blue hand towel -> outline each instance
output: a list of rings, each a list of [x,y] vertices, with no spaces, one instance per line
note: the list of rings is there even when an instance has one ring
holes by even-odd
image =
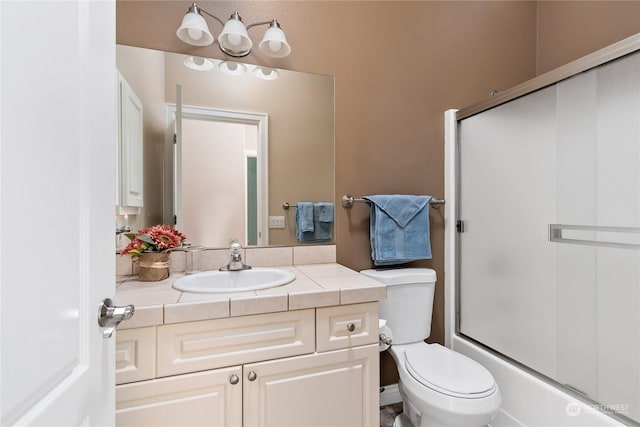
[[[313,202],[298,202],[296,212],[296,223],[297,231],[302,232],[314,232],[314,217]]]
[[[332,232],[334,217],[334,207],[332,203],[320,203],[298,202],[298,207],[296,213],[296,237],[299,242],[315,242],[330,241],[332,238]],[[309,227],[308,220],[309,210],[311,213],[310,225]],[[304,222],[300,219],[304,216]],[[303,207],[302,211],[299,209]]]
[[[370,237],[373,261],[376,266],[399,264],[422,259],[432,259],[430,242],[429,219],[429,201],[432,196],[392,195],[377,195],[362,197],[371,203],[370,224]]]
[[[314,241],[330,241],[332,237],[332,231],[334,219],[334,207],[333,203],[322,202],[314,204]]]

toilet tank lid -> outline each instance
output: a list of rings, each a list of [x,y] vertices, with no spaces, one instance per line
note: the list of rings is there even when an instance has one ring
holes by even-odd
[[[436,281],[436,273],[433,269],[425,268],[398,268],[394,269],[371,269],[359,271],[360,273],[387,285],[391,285],[415,283],[428,283]]]

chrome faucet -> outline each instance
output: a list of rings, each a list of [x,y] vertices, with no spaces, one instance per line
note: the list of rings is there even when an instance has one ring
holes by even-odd
[[[236,241],[232,241],[230,247],[231,251],[231,255],[230,260],[228,264],[220,268],[219,271],[239,271],[251,269],[252,267],[247,265],[243,263],[241,256],[241,245]]]

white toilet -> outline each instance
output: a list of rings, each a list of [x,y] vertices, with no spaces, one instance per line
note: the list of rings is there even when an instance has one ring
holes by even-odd
[[[438,344],[428,344],[422,341],[430,335],[436,275],[435,270],[423,268],[365,270],[360,273],[387,285],[387,299],[380,301],[380,318],[385,319],[393,337],[393,343],[389,350],[397,365],[400,379],[399,388],[404,407],[403,412],[395,420],[394,427],[418,427],[435,426],[478,427],[487,425],[494,419],[501,404],[501,395],[497,384],[489,371],[473,360]]]

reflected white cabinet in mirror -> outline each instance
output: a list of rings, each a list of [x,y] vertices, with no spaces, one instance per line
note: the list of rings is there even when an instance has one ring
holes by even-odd
[[[143,108],[140,100],[126,80],[118,73],[118,121],[117,163],[116,204],[118,214],[138,214],[143,204]]]

